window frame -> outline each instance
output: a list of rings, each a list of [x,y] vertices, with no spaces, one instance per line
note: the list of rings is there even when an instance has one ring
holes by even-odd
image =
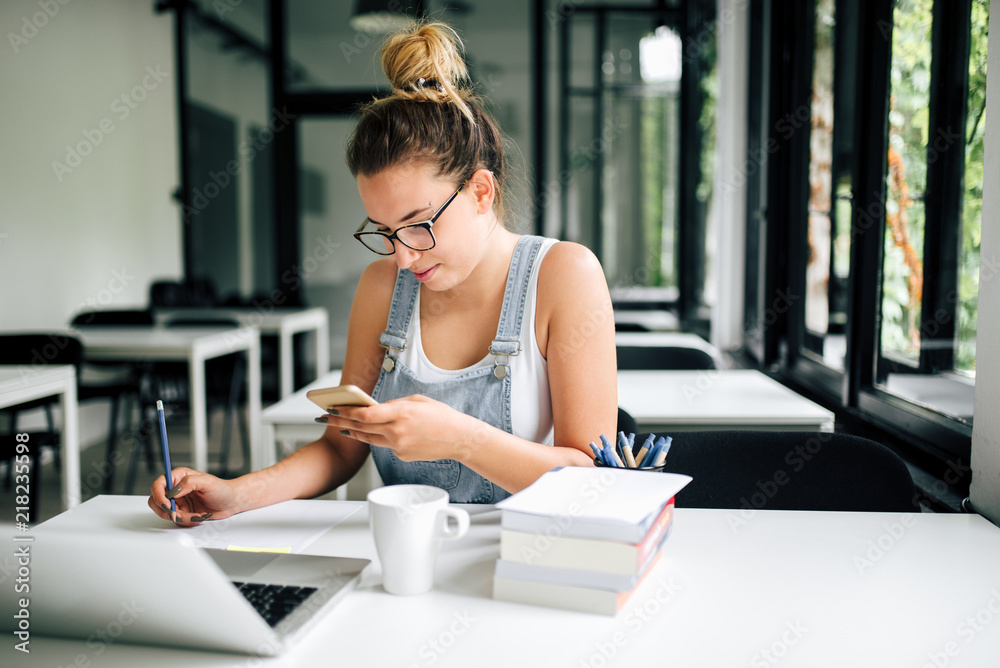
[[[884,247],[889,95],[894,0],[837,0],[838,30],[835,48],[834,94],[842,94],[839,69],[843,48],[850,48],[860,64],[853,93],[853,147],[868,147],[854,152],[852,163],[852,202],[850,268],[847,290],[847,350],[843,371],[830,367],[809,351],[805,319],[805,271],[807,263],[809,123],[773,152],[766,177],[767,201],[754,208],[754,192],[748,194],[748,236],[761,226],[763,252],[748,260],[762,263],[756,283],[747,285],[745,329],[761,336],[748,338],[747,352],[758,366],[774,368],[786,381],[813,390],[818,400],[898,436],[914,447],[913,455],[929,456],[940,462],[968,459],[971,449],[971,424],[910,401],[879,387],[887,371],[933,373],[952,369],[953,353],[928,344],[955,340],[958,268],[962,223],[964,151],[945,151],[928,162],[922,313],[939,315],[933,326],[922,327],[920,365],[890,367],[880,351],[880,320]],[[762,26],[753,17],[771,15],[762,35],[770,30],[770,58],[764,57],[772,86],[767,98],[750,90],[749,108],[767,119],[762,131],[749,124],[750,140],[762,144],[775,137],[775,125],[811,98],[815,4],[786,0],[752,0],[751,5],[751,57]],[[935,1],[933,7],[931,88],[928,154],[939,128],[960,128],[964,138],[967,101],[971,0],[949,2]],[[840,13],[853,7],[857,13],[857,44],[842,44]],[[781,300],[782,291],[791,296],[787,313],[775,315],[767,328],[756,327],[753,319]],[[834,134],[841,121],[835,115]]]

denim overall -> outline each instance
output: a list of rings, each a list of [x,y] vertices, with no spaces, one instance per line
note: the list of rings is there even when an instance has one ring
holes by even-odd
[[[447,404],[455,409],[512,434],[510,357],[519,354],[522,319],[532,270],[543,237],[525,236],[517,242],[511,261],[497,333],[488,350],[495,357],[493,366],[476,367],[446,381],[428,382],[418,380],[413,371],[398,361],[397,356],[407,345],[406,334],[420,285],[410,270],[399,270],[396,281],[386,330],[379,337],[379,344],[386,348],[386,354],[373,397],[380,402],[413,394],[421,394]],[[455,460],[404,462],[397,458],[391,448],[370,445],[374,461],[385,485],[408,483],[433,485],[448,491],[451,502],[493,504],[507,497],[509,493]]]

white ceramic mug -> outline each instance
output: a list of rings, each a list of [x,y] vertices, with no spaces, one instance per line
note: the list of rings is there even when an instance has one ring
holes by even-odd
[[[449,506],[449,495],[444,489],[426,485],[391,485],[373,490],[367,494],[370,524],[382,568],[384,589],[391,594],[413,595],[427,592],[433,587],[435,561],[442,540],[454,540],[465,535],[469,527],[469,515],[465,510]],[[454,526],[449,522],[452,518],[455,522]]]

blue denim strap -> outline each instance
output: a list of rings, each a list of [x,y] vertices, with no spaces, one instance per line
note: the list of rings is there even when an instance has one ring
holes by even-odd
[[[419,284],[411,270],[398,270],[386,329],[379,335],[379,344],[386,349],[386,358],[392,362],[384,361],[382,366],[391,372],[395,358],[393,351],[398,353],[406,348],[407,341],[406,334],[416,298],[418,294]]]
[[[496,336],[490,346],[490,352],[496,356],[495,366],[499,366],[506,362],[502,358],[519,354],[521,347],[522,327],[525,304],[536,257],[544,241],[544,237],[534,236],[523,236],[516,244],[511,261],[505,289],[504,299]]]

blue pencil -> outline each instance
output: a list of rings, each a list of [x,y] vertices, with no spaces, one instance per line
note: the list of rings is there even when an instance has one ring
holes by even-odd
[[[163,405],[161,400],[157,400],[157,407],[160,429],[165,478],[168,490],[172,489],[174,485],[172,479],[172,469],[170,459],[167,435]],[[176,505],[175,501],[172,497],[170,500],[171,514],[172,521],[176,522]]]

